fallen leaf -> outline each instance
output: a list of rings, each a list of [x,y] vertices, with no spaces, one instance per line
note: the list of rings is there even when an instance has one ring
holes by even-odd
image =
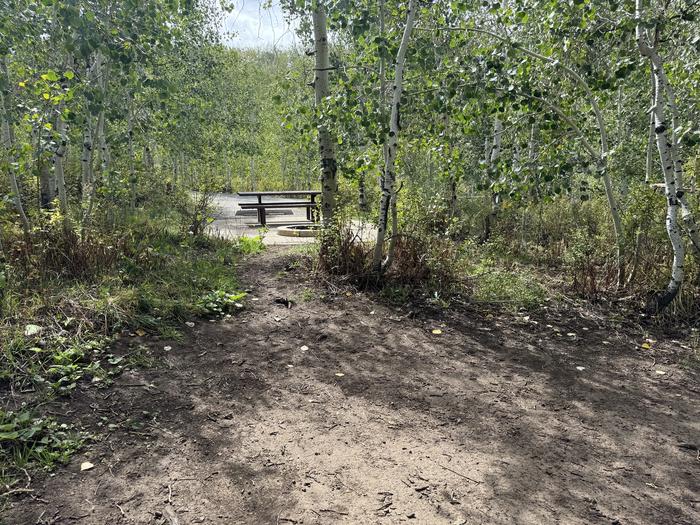
[[[170,346],[164,346],[164,351],[171,351],[172,349],[172,347]]]
[[[656,370],[656,374],[659,375],[666,375],[666,372],[662,370]]]
[[[641,346],[642,348],[647,349],[651,349],[651,344],[647,342],[644,342]]]
[[[585,370],[585,367],[581,366],[577,366],[576,369],[576,370],[581,371]]]
[[[24,334],[26,337],[30,337],[38,334],[44,329],[40,326],[32,324],[29,324],[25,326]]]
[[[342,373],[335,373],[335,376],[340,377],[342,377],[346,374]]]
[[[443,333],[442,330],[438,329],[434,329],[430,332],[432,332],[432,334],[439,335]]]
[[[137,329],[135,333],[139,336],[141,337],[146,335],[146,332],[142,329]]]
[[[353,295],[352,292],[347,292],[344,294],[348,297],[351,297]]]
[[[300,347],[300,350],[303,351],[308,351],[309,349],[309,347],[305,345],[304,345]]]
[[[195,323],[190,321],[186,322],[185,321],[185,325],[191,328],[195,326]]]
[[[90,462],[86,461],[82,463],[81,462],[80,470],[83,471],[91,470],[94,466],[95,465]]]

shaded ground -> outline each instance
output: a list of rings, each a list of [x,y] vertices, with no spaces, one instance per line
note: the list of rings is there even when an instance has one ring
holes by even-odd
[[[676,341],[658,341],[651,350],[641,348],[642,334],[617,333],[606,320],[575,312],[563,317],[554,309],[525,317],[509,314],[477,315],[471,312],[415,317],[410,311],[383,306],[365,294],[322,290],[278,248],[246,261],[238,271],[251,292],[247,310],[229,322],[195,324],[184,342],[146,341],[160,358],[158,367],[126,373],[108,390],[84,385],[74,398],[52,408],[103,437],[54,475],[35,482],[32,497],[17,498],[0,516],[5,524],[122,524],[443,523],[700,523],[700,418],[697,370],[676,365],[683,352]],[[80,473],[81,461],[94,462],[94,469]],[[274,300],[281,298],[295,301],[290,309]],[[108,423],[118,426],[104,434]]]

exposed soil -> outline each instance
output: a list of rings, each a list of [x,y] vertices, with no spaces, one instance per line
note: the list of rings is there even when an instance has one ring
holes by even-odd
[[[385,306],[366,294],[320,289],[306,272],[290,265],[290,255],[276,249],[246,260],[239,269],[241,280],[251,291],[247,310],[227,322],[198,322],[183,342],[146,341],[160,358],[158,366],[125,373],[107,390],[84,384],[70,399],[51,407],[99,437],[62,469],[33,483],[34,493],[13,500],[0,516],[4,524],[105,524],[476,523],[687,523],[700,524],[700,425],[698,369],[677,364],[684,354],[678,343],[662,339],[643,349],[643,333],[612,329],[612,323],[585,311],[571,310],[565,315],[553,308],[532,314],[457,312],[413,315],[409,310]],[[95,468],[80,472],[82,461],[94,462]],[[280,299],[295,301],[287,308]]]

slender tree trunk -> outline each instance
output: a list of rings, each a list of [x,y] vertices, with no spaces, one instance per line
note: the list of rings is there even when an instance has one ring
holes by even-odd
[[[156,165],[156,161],[154,158],[153,151],[149,143],[144,144],[143,157],[143,164],[144,168],[149,174],[153,174],[155,170]]]
[[[53,200],[55,199],[55,182],[51,171],[51,167],[44,155],[40,155],[38,159],[39,166],[38,167],[40,186],[40,207],[43,209],[47,209],[51,208]]]
[[[178,181],[178,162],[177,158],[178,157],[173,154],[171,154],[172,170],[173,182],[173,186],[176,186]]]
[[[498,163],[500,158],[503,130],[503,126],[502,122],[498,116],[495,117],[494,124],[493,139],[486,144],[491,144],[490,151],[488,155],[488,170],[490,178],[495,178],[498,172]],[[487,242],[491,235],[493,226],[497,218],[500,208],[500,193],[497,191],[491,191],[490,198],[490,211],[485,220],[483,235],[481,241],[483,243]]]
[[[17,156],[15,150],[15,145],[12,114],[11,115],[12,100],[11,83],[5,57],[0,60],[0,72],[4,79],[5,90],[0,93],[0,110],[2,111],[1,132],[2,145],[6,153],[8,179],[14,205],[19,216],[23,230],[26,235],[30,234],[31,226],[23,206],[17,175]]]
[[[135,163],[135,158],[134,143],[133,138],[134,132],[133,95],[129,92],[128,101],[127,134],[127,139],[129,163],[129,177],[130,199],[130,211],[135,213],[136,205],[136,197],[137,179]]]
[[[654,47],[652,47],[651,61],[664,90],[666,103],[671,114],[671,137],[670,152],[673,163],[674,178],[676,185],[676,195],[680,204],[682,221],[691,243],[692,252],[697,261],[700,262],[700,229],[695,220],[694,215],[687,201],[684,180],[684,169],[680,149],[680,141],[677,135],[677,131],[680,127],[679,118],[679,113],[676,103],[676,99],[673,87],[666,76],[663,61]]]
[[[187,184],[187,166],[184,151],[180,151],[179,170],[180,179],[182,184]]]
[[[641,23],[642,15],[642,0],[636,0],[636,13],[637,23],[636,34],[637,42],[641,55],[649,59],[655,80],[655,98],[652,110],[654,117],[656,140],[659,153],[664,180],[667,202],[666,225],[667,231],[673,252],[673,259],[670,280],[665,291],[654,298],[647,306],[647,310],[653,313],[661,312],[672,302],[679,292],[684,280],[684,270],[685,248],[678,221],[679,208],[681,207],[678,194],[683,192],[677,186],[677,176],[673,153],[674,139],[668,132],[670,124],[667,120],[666,114],[669,92],[666,84],[666,80],[662,70],[663,64],[655,48],[646,41]]]
[[[450,218],[456,217],[457,213],[458,200],[457,193],[458,180],[455,168],[451,163],[449,163],[448,192],[448,198],[447,202]],[[444,137],[447,139],[450,135],[450,121],[448,113],[445,113],[443,117],[444,133]],[[453,146],[448,142],[446,149],[448,159],[451,159],[453,154]],[[443,90],[445,87],[443,82],[443,84]]]
[[[225,167],[226,181],[226,190],[229,194],[232,190],[232,172],[231,168],[229,164],[229,159],[228,155],[225,155],[224,158]]]
[[[101,179],[104,180],[105,174],[105,166],[108,166],[109,158],[105,133],[105,113],[103,108],[97,115],[90,113],[86,115],[85,127],[83,131],[83,148],[81,160],[82,166],[82,174],[83,210],[81,231],[83,238],[90,221],[97,193],[97,187],[98,183],[93,166],[95,143],[99,143],[99,154]],[[106,91],[106,81],[103,70],[103,59],[101,53],[96,53],[93,63],[89,69],[89,75],[93,83],[100,88],[102,95],[102,104],[105,105]]]
[[[653,110],[649,117],[649,123],[647,139],[646,161],[645,170],[645,183],[648,185],[653,178],[654,163],[655,131],[655,118]],[[655,103],[656,99],[656,85],[654,75],[652,69],[651,76],[651,88],[652,94],[651,98],[652,102],[652,107]]]
[[[81,167],[82,183],[81,187],[83,200],[86,202],[88,200],[91,193],[91,187],[93,183],[92,166],[93,146],[92,142],[93,132],[91,122],[92,115],[87,114],[85,120],[83,134],[83,144],[81,156]]]
[[[403,90],[403,77],[407,53],[411,35],[415,23],[418,6],[418,0],[410,0],[408,5],[406,22],[401,42],[397,53],[394,79],[392,89],[392,99],[389,132],[386,143],[386,153],[384,175],[382,182],[378,229],[372,267],[377,276],[385,269],[389,267],[393,259],[393,242],[388,251],[386,261],[382,263],[384,243],[388,224],[388,218],[391,207],[391,203],[396,197],[395,181],[396,177],[395,165],[398,148],[398,140],[400,129],[400,103]],[[396,237],[396,232],[392,237]]]
[[[386,106],[387,87],[386,70],[386,61],[384,52],[379,52],[379,90],[380,112],[382,122],[384,122],[384,114]],[[360,175],[359,186],[359,207],[361,211],[365,212],[369,211],[369,205],[367,201],[366,184],[366,177],[364,172]],[[385,0],[379,0],[379,30],[380,46],[386,46],[384,39],[385,31]],[[386,141],[382,145],[382,158],[387,159],[386,148]],[[382,168],[379,178],[380,182],[380,187],[383,186],[384,173]],[[392,237],[397,233],[394,231]]]
[[[364,172],[363,171],[358,182],[358,200],[359,208],[361,212],[368,212],[368,205],[366,191],[366,180]]]
[[[67,149],[67,138],[66,125],[61,113],[60,106],[57,114],[55,128],[58,140],[53,161],[55,178],[57,187],[59,203],[59,208],[64,220],[64,226],[68,226],[68,200],[65,182],[64,169],[64,160]]]
[[[335,139],[328,128],[323,122],[323,115],[319,115],[321,122],[318,129],[318,138],[322,172],[321,179],[323,224],[327,228],[332,222],[334,217],[337,191],[337,165],[335,149]],[[329,74],[331,70],[329,48],[327,32],[327,19],[325,9],[320,1],[316,3],[312,16],[315,45],[315,77],[314,82],[316,106],[320,112],[324,101],[330,94]]]

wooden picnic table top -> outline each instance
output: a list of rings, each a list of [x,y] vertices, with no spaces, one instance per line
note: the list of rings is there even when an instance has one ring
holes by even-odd
[[[285,190],[281,191],[277,191],[243,192],[236,192],[240,196],[270,196],[293,195],[320,195],[322,192],[319,190]]]

